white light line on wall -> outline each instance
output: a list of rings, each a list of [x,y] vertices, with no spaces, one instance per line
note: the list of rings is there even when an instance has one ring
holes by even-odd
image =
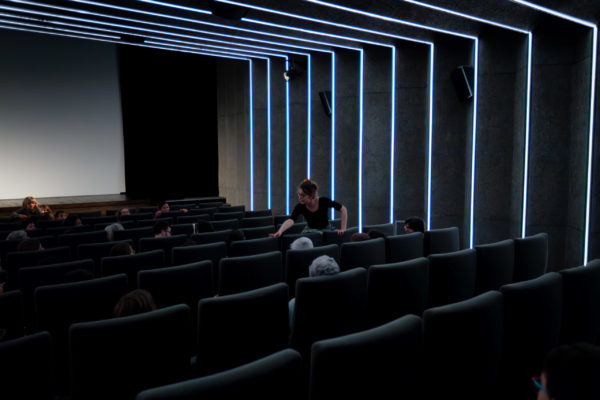
[[[529,171],[528,173],[529,158],[530,126],[530,112],[531,96],[532,52],[532,42],[533,38],[531,32],[528,35],[528,44],[527,55],[528,59],[527,74],[527,84],[526,101],[527,105],[526,114],[524,149],[524,160],[523,183],[522,215],[521,237],[526,237],[527,217],[528,182]]]
[[[469,247],[473,248],[474,232],[474,216],[475,184],[476,151],[477,131],[477,101],[473,101],[473,120],[471,158],[471,169],[470,198],[469,209],[470,207],[470,217],[469,221],[470,226],[469,233]],[[475,58],[474,67],[474,98],[478,99],[478,56],[479,40],[476,38],[474,45],[474,60]]]
[[[249,61],[249,142],[250,140],[249,147],[250,155],[249,153],[250,163],[250,210],[254,212],[254,181],[253,142],[254,138],[253,137],[253,63],[251,59]]]
[[[434,44],[430,48],[430,54],[429,83],[429,104],[428,127],[428,148],[427,184],[427,205],[426,216],[427,230],[431,230],[431,191],[432,159],[433,128],[433,116],[434,72]]]
[[[210,11],[191,7],[187,7],[160,1],[150,0],[136,0],[140,2],[146,3],[163,6],[170,7],[183,10],[186,11],[196,12],[198,13],[211,15],[213,13]]]

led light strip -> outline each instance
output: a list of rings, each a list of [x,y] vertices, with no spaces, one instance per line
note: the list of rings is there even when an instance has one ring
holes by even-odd
[[[238,39],[265,43],[269,43],[277,45],[323,52],[334,53],[329,50],[310,48],[306,46],[300,46],[289,44],[284,44],[252,38],[230,35],[219,33],[163,24],[104,14],[85,11],[63,7],[54,6],[23,0],[13,0],[19,3],[56,9],[72,12],[77,12],[97,16],[133,22],[177,29],[188,31]],[[304,39],[291,36],[273,34],[271,33],[240,28],[231,27],[224,25],[192,20],[187,21],[206,25],[215,26],[263,35],[278,37],[329,46],[351,49],[356,49],[349,46]],[[68,19],[76,20],[140,30],[177,36],[182,36],[196,38],[192,36],[148,29],[137,27],[130,27],[120,24],[116,24],[66,16],[49,14],[52,16]],[[146,13],[137,10],[93,2],[78,0],[79,3],[89,4],[133,12],[137,12]],[[18,10],[36,14],[42,14],[29,10]],[[170,18],[170,15],[160,14],[161,17]],[[15,8],[0,6],[1,9],[13,9]],[[173,17],[175,19],[182,20],[182,18]],[[336,77],[332,76],[332,83]],[[269,184],[269,193],[271,188]],[[289,188],[289,181],[287,185]]]
[[[250,134],[249,141],[250,141],[249,146],[250,152],[249,156],[250,160],[250,207],[251,211],[254,211],[254,178],[253,147],[253,86],[253,67],[252,58],[249,61],[249,130]]]
[[[478,37],[457,32],[416,23],[383,15],[360,10],[319,0],[304,0],[312,3],[377,19],[393,23],[450,35],[472,40],[474,41],[474,71],[474,105],[472,135],[471,174],[469,216],[470,214],[469,229],[469,247],[473,247],[473,219],[474,197],[474,171],[476,155],[474,151],[476,144],[476,138],[477,134],[476,127],[477,119],[476,110],[478,98],[477,93],[478,79],[477,75],[478,69]],[[428,224],[430,228],[431,201],[431,186],[428,182]],[[429,154],[429,162],[431,162],[431,154]]]
[[[529,143],[530,121],[530,110],[532,54],[532,32],[522,29],[490,20],[463,13],[415,0],[404,0],[405,2],[437,11],[464,18],[485,24],[496,26],[496,27],[528,35],[527,36],[528,43],[527,64],[526,103],[525,117],[524,160],[523,185],[522,215],[521,230],[521,236],[525,238],[526,232],[526,223],[528,187],[527,180],[528,182]]]
[[[141,2],[146,3],[174,8],[179,9],[186,11],[196,12],[198,13],[211,15],[213,13],[212,12],[208,10],[204,10],[195,8],[182,6],[174,4],[159,1],[151,0],[136,0]]]
[[[596,24],[576,17],[523,0],[509,0],[515,3],[527,7],[582,25],[592,29],[593,38],[592,47],[591,81],[590,92],[590,108],[589,123],[587,172],[585,218],[584,239],[583,264],[587,264],[589,255],[590,225],[591,191],[591,184],[592,174],[594,134],[595,116],[595,102],[596,84],[597,62],[598,29]]]

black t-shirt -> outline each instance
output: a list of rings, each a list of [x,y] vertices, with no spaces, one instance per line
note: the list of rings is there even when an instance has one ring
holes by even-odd
[[[318,209],[314,212],[309,211],[305,205],[299,203],[295,207],[290,218],[295,221],[300,214],[303,215],[309,228],[316,229],[325,229],[329,224],[328,213],[328,209],[332,207],[338,211],[341,209],[342,205],[339,203],[325,197],[319,197],[318,204]]]

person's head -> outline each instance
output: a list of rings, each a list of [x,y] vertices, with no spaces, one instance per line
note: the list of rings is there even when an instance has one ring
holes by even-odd
[[[196,233],[214,232],[214,229],[212,225],[209,221],[201,220],[197,222],[196,223],[195,227]]]
[[[292,242],[290,246],[290,249],[294,250],[309,249],[314,248],[313,243],[310,238],[303,236],[302,236]]]
[[[115,244],[111,249],[110,254],[110,256],[114,256],[131,255],[135,253],[135,251],[130,244],[126,242],[122,242],[122,243]]]
[[[404,225],[404,231],[407,233],[421,232],[424,233],[425,227],[423,219],[419,217],[413,217],[406,219]]]
[[[21,241],[28,238],[28,236],[27,232],[23,229],[19,230],[18,230],[10,232],[8,236],[7,235],[6,240],[19,240]]]
[[[26,210],[32,211],[38,206],[38,202],[37,201],[34,197],[30,196],[26,196],[28,197],[25,197],[22,203],[22,208]]]
[[[163,212],[168,212],[170,211],[170,207],[168,203],[165,201],[159,201],[157,205],[157,210]]]
[[[357,233],[352,234],[351,238],[351,242],[356,242],[363,241],[371,239],[370,238],[368,234],[363,232],[359,233],[360,232],[355,232]]]
[[[65,278],[65,282],[69,283],[90,280],[94,278],[94,274],[91,271],[81,268],[73,270],[72,270],[66,273],[64,277]]]
[[[539,388],[537,400],[569,400],[600,399],[600,347],[583,343],[579,344],[559,346],[549,352],[544,362],[540,384],[543,388]]]
[[[119,210],[118,210],[116,214],[116,217],[118,221],[120,221],[122,216],[129,215],[130,215],[130,210],[127,208],[123,208]]]
[[[50,206],[48,205],[40,205],[39,208],[41,212],[46,214],[50,215],[52,214],[52,210]]]
[[[140,289],[136,289],[122,296],[116,305],[113,312],[115,317],[123,317],[137,314],[150,311],[155,310],[156,306],[150,292]]]
[[[35,221],[32,219],[30,218],[23,221],[23,227],[26,231],[35,230],[36,228]]]
[[[340,271],[339,267],[336,261],[331,256],[323,255],[316,258],[312,262],[309,267],[309,276],[312,277],[324,275],[333,275],[339,273]]]
[[[43,250],[43,248],[39,240],[39,239],[32,238],[29,238],[22,240],[17,247],[17,251],[19,252],[24,251],[32,251]]]
[[[67,217],[67,213],[63,210],[57,210],[55,214],[55,220],[60,220],[64,221]]]
[[[124,230],[124,226],[119,223],[113,223],[105,227],[105,232],[106,230],[108,240],[111,241],[114,239],[114,232],[116,231],[120,231]]]
[[[155,223],[153,227],[154,236],[157,237],[167,237],[171,236],[171,228],[169,224],[167,222],[163,221],[158,221],[160,222]]]
[[[299,186],[297,192],[298,199],[301,204],[305,204],[310,201],[317,197],[318,190],[318,186],[315,182],[311,180],[305,179]]]
[[[81,219],[78,215],[74,214],[70,214],[64,221],[64,225],[67,226],[82,226],[83,224]]]

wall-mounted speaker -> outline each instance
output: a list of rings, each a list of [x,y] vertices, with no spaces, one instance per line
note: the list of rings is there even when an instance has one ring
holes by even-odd
[[[458,97],[460,101],[465,102],[473,98],[474,92],[474,67],[463,65],[458,67],[452,72],[451,77]]]
[[[328,117],[331,117],[332,112],[331,107],[331,91],[322,91],[318,93],[324,110],[324,111]]]

